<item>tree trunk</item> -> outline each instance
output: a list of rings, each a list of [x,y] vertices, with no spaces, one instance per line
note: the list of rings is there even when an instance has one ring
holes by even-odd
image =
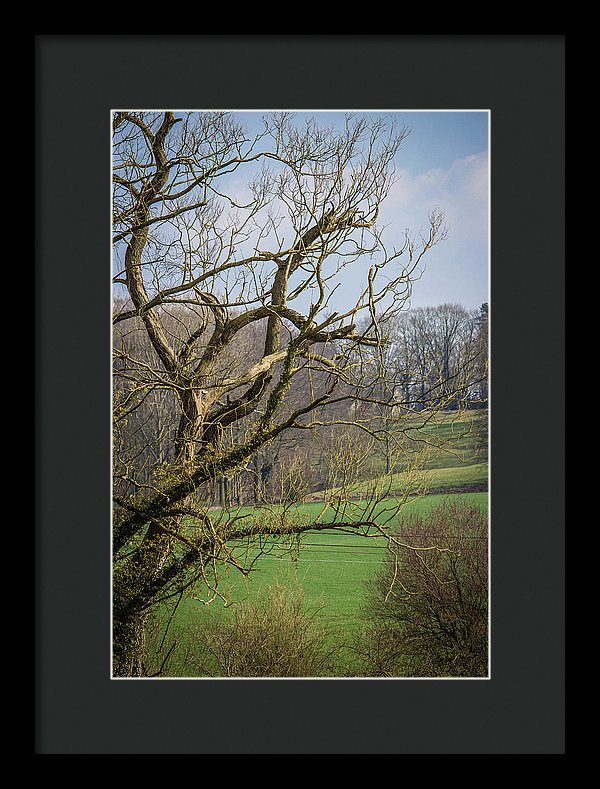
[[[149,615],[147,611],[135,613],[123,619],[113,618],[113,677],[142,677],[146,675],[146,670],[144,662],[146,644],[145,639],[147,621]]]
[[[146,672],[144,664],[146,643],[145,634],[149,616],[151,597],[148,591],[161,572],[171,551],[174,537],[155,523],[151,523],[139,547],[126,562],[113,572],[113,676],[144,676]],[[173,518],[168,521],[169,532],[174,533],[180,528],[181,520]]]
[[[169,518],[166,524],[168,531],[158,522],[151,521],[140,545],[114,576],[113,587],[113,676],[144,676],[145,633],[149,615],[149,606],[152,601],[147,592],[159,575],[171,553],[174,541],[181,528],[182,518]],[[177,451],[176,463],[183,463],[192,460],[197,450],[197,441],[203,418],[201,394],[196,390],[187,389],[181,397],[182,411],[176,443]]]

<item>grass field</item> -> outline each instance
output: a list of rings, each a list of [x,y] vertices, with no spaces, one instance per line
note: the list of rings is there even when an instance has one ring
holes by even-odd
[[[463,464],[440,466],[424,469],[419,475],[419,486],[422,492],[473,492],[487,489],[488,483],[488,462],[479,462],[468,465]],[[378,481],[379,486],[388,490],[392,494],[399,494],[414,485],[414,479],[411,480],[407,474],[400,472],[382,476]],[[354,483],[352,493],[357,497],[366,495],[374,486],[373,480]],[[310,498],[316,501],[322,498],[322,494],[313,494]]]
[[[414,447],[423,453],[419,458],[419,471],[417,475],[405,473],[401,464],[385,473],[386,464],[383,455],[376,453],[372,459],[367,479],[354,481],[350,494],[358,498],[369,495],[375,484],[392,496],[399,495],[416,486],[420,493],[471,492],[487,490],[488,484],[488,410],[475,410],[465,412],[448,412],[437,414],[428,421],[427,415],[411,417],[407,420],[406,435],[415,442]],[[307,498],[315,501],[324,498],[318,491]]]
[[[159,666],[168,647],[177,641],[164,673],[168,676],[194,676],[187,655],[193,648],[193,631],[208,617],[228,617],[240,602],[253,601],[270,587],[281,584],[288,588],[302,588],[305,606],[326,628],[331,646],[350,643],[361,624],[361,609],[365,595],[365,584],[374,576],[386,554],[385,539],[381,537],[364,537],[325,529],[306,532],[296,539],[293,550],[285,550],[281,542],[266,540],[253,572],[247,578],[232,566],[221,580],[219,591],[232,606],[228,608],[219,597],[207,606],[200,601],[207,598],[207,590],[199,585],[189,590],[174,607],[172,603],[160,609],[158,630],[154,637],[154,644],[162,642],[161,656],[153,661]],[[422,495],[407,498],[401,512],[423,514],[449,497],[460,496],[486,510],[488,505],[487,411],[471,411],[462,414],[448,413],[427,424],[419,433],[436,443],[443,443],[445,449],[431,453],[423,468]],[[365,497],[376,487],[387,492],[386,497],[370,515],[380,523],[393,520],[396,516],[397,497],[407,489],[407,478],[400,470],[384,476],[381,471],[383,458],[376,460],[381,478],[357,483],[352,490],[352,499],[342,504],[343,512],[337,512],[337,520],[355,520],[360,517]],[[293,504],[237,508],[237,516],[257,519],[260,514],[277,512],[278,506],[287,508],[287,515],[324,525],[336,518],[336,506],[323,506],[326,499],[335,502],[335,491],[312,494],[309,500]],[[353,674],[355,657],[350,649],[341,646],[339,653],[340,671]],[[247,562],[258,556],[257,549],[239,545],[234,551]],[[219,510],[212,517],[219,518]]]
[[[331,645],[349,644],[361,623],[361,606],[364,598],[365,584],[377,571],[386,553],[383,537],[363,537],[325,530],[318,532],[305,532],[299,539],[298,550],[286,551],[277,543],[266,544],[267,552],[258,559],[255,571],[247,578],[232,568],[222,581],[220,591],[227,600],[238,602],[251,600],[277,583],[290,588],[302,587],[307,611],[314,612],[319,621],[326,627]],[[196,592],[183,597],[171,619],[172,610],[165,608],[162,612],[162,623],[169,621],[168,636],[163,643],[167,645],[176,640],[178,648],[171,657],[168,674],[172,676],[193,676],[186,659],[186,652],[193,647],[189,635],[206,616],[230,616],[232,609],[217,598],[209,607],[193,597],[201,598],[206,590],[198,588]],[[404,505],[403,513],[425,513],[442,502],[449,495],[459,495],[483,508],[487,508],[487,492],[460,494],[439,494],[411,499]],[[343,646],[338,655],[341,670],[351,674],[353,670],[353,653]],[[322,513],[322,504],[311,502],[299,506],[305,516],[313,518]],[[388,511],[393,511],[394,501],[381,504],[379,518],[385,518]]]

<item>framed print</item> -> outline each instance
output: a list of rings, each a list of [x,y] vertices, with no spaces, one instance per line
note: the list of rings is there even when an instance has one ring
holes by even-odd
[[[564,276],[564,36],[38,36],[36,40],[37,120],[37,448],[37,753],[564,753],[564,491],[561,422]],[[552,398],[534,397],[553,370]]]

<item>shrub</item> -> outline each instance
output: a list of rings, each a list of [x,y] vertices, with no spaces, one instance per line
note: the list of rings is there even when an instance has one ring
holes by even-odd
[[[398,526],[388,560],[368,588],[365,615],[368,623],[361,634],[357,648],[364,658],[365,676],[473,677],[488,676],[488,541],[487,516],[480,508],[462,499],[448,500],[426,516],[410,515],[403,518]]]
[[[316,612],[305,611],[302,589],[287,589],[278,585],[258,594],[256,599],[236,604],[230,616],[214,615],[197,627],[194,636],[194,649],[190,659],[199,675],[234,677],[305,677],[326,676],[329,672],[329,654],[326,644],[326,632],[316,621]]]

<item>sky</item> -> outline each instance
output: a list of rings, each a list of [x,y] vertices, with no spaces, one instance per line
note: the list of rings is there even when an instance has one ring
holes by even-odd
[[[453,301],[469,308],[475,308],[488,301],[489,257],[489,112],[399,112],[398,116],[412,129],[396,158],[401,177],[383,207],[383,220],[418,230],[430,210],[436,207],[443,211],[448,229],[447,239],[427,254],[425,272],[413,290],[412,307]]]
[[[405,230],[417,235],[420,230],[426,228],[430,212],[436,208],[443,212],[448,233],[446,240],[426,253],[424,272],[413,288],[410,306],[417,307],[451,302],[460,304],[474,310],[489,299],[489,111],[430,111],[386,110],[379,112],[365,111],[365,114],[393,115],[400,125],[406,125],[410,130],[396,157],[397,171],[400,177],[382,206],[380,221],[387,226],[386,235],[389,245],[401,246]],[[342,112],[297,111],[298,121],[305,115],[313,115],[327,124],[336,122],[344,116]],[[352,282],[346,281],[337,296],[341,301],[352,298]],[[259,122],[263,112],[240,113],[252,125]]]
[[[405,231],[418,238],[419,230],[426,230],[430,213],[439,209],[443,214],[448,233],[445,240],[426,253],[422,275],[414,284],[408,308],[449,303],[460,304],[468,309],[476,309],[489,300],[489,127],[490,115],[488,111],[421,111],[384,109],[380,111],[353,111],[357,115],[368,114],[394,117],[398,124],[410,130],[397,153],[395,163],[398,179],[380,208],[379,224],[385,225],[386,248],[403,247]],[[331,309],[345,309],[356,300],[357,292],[364,286],[368,262],[364,262],[365,271],[356,271],[357,276],[343,278],[330,303]],[[326,126],[343,122],[345,113],[341,111],[309,111],[293,110],[300,124],[308,116],[314,116]],[[236,111],[250,132],[262,130],[262,117],[270,108],[253,111]],[[239,176],[232,176],[232,191],[248,189],[245,178],[237,185],[233,181]]]

